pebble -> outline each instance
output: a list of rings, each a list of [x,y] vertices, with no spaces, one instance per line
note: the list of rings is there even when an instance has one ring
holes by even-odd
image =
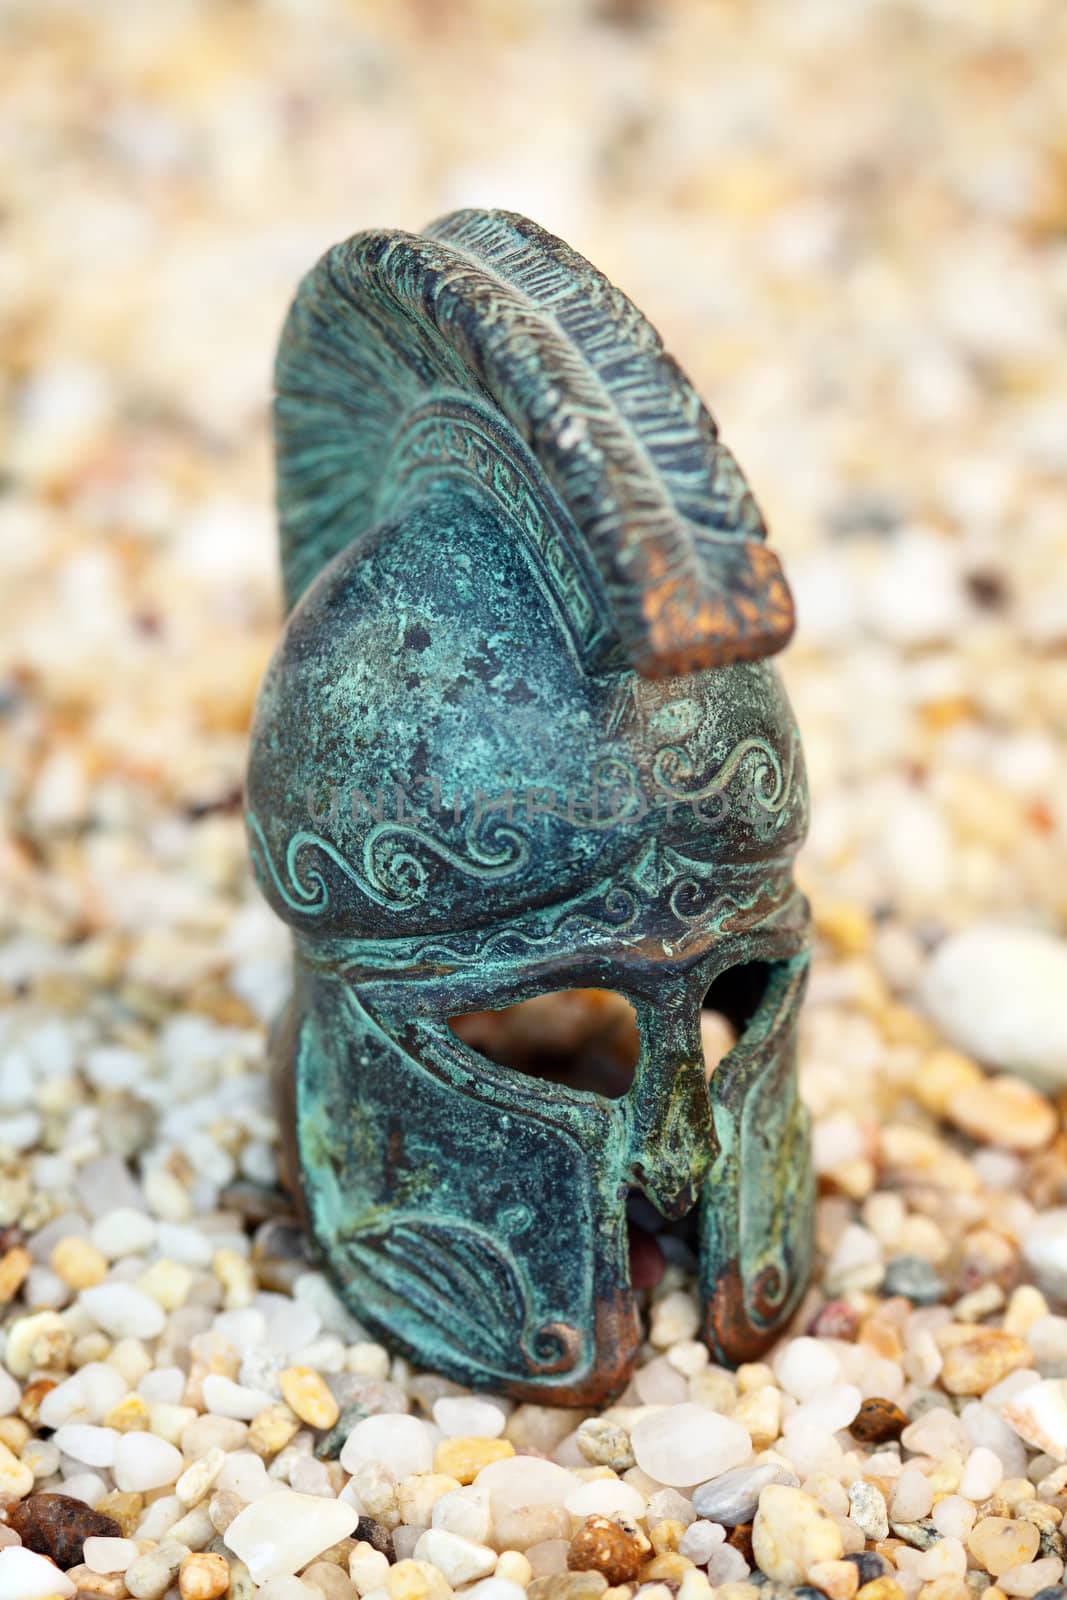
[[[950,936],[939,945],[925,972],[922,992],[927,1009],[943,1033],[959,1049],[1002,1070],[1015,1072],[1054,1092],[1067,1082],[1067,942],[1035,930],[1009,926],[979,925]]]
[[[692,1504],[697,1514],[711,1522],[730,1527],[751,1521],[759,1504],[760,1495],[766,1487],[776,1483],[799,1487],[798,1479],[784,1467],[771,1462],[758,1466],[738,1468],[720,1475],[694,1489]]]
[[[364,1462],[374,1462],[386,1466],[399,1481],[414,1473],[430,1471],[434,1463],[434,1440],[426,1425],[416,1418],[402,1413],[382,1413],[368,1417],[356,1424],[341,1451],[340,1462],[346,1472],[352,1473]]]
[[[462,1484],[471,1484],[485,1467],[513,1456],[516,1449],[509,1439],[495,1438],[451,1437],[442,1440],[436,1447],[433,1464],[436,1471],[450,1476]]]
[[[879,1444],[898,1439],[908,1423],[908,1416],[894,1401],[880,1397],[872,1397],[863,1401],[855,1417],[849,1426],[854,1438],[864,1443]]]
[[[999,1407],[1002,1418],[1030,1445],[1059,1461],[1067,1461],[1067,1379],[1048,1379],[1031,1384],[1009,1398]]]
[[[155,1242],[157,1231],[157,1222],[145,1212],[132,1207],[120,1206],[105,1213],[94,1222],[90,1236],[92,1244],[109,1260],[116,1260],[122,1257],[139,1255],[150,1249]]]
[[[900,1585],[895,1578],[885,1575],[864,1583],[858,1591],[858,1600],[905,1600],[904,1592]]]
[[[686,1403],[641,1416],[631,1429],[631,1442],[637,1465],[660,1483],[671,1485],[691,1485],[720,1474],[738,1465],[748,1457],[752,1447],[750,1434],[736,1422],[696,1405]]]
[[[255,1582],[261,1584],[274,1577],[294,1574],[325,1550],[351,1534],[360,1519],[356,1509],[343,1501],[300,1494],[283,1487],[251,1503],[230,1523],[225,1535],[227,1547],[245,1563]]]
[[[7,1508],[7,1525],[16,1532],[27,1549],[49,1557],[64,1569],[86,1560],[83,1551],[85,1541],[94,1538],[114,1539],[122,1530],[114,1519],[91,1508],[81,1501],[59,1493],[40,1493]]]
[[[495,1438],[503,1433],[507,1419],[504,1410],[499,1406],[473,1396],[443,1396],[434,1403],[432,1410],[433,1420],[445,1437]]]
[[[120,1282],[108,1282],[83,1290],[79,1296],[79,1303],[99,1328],[114,1337],[157,1338],[162,1332],[166,1323],[166,1313],[157,1301],[132,1285]]]
[[[989,1498],[999,1486],[1004,1474],[1003,1464],[999,1456],[992,1450],[983,1446],[977,1446],[968,1456],[959,1485],[959,1493],[965,1500],[980,1503]]]
[[[220,1553],[194,1552],[186,1556],[179,1569],[179,1589],[182,1600],[214,1600],[226,1593],[230,1583],[230,1568],[226,1558]]]
[[[726,1530],[721,1524],[708,1520],[700,1519],[691,1523],[685,1530],[678,1543],[678,1552],[698,1565],[705,1565],[716,1548],[726,1540]]]
[[[625,1584],[637,1578],[648,1553],[648,1542],[633,1529],[605,1516],[588,1516],[572,1538],[567,1554],[567,1566],[574,1571],[595,1571],[603,1574],[609,1585]]]
[[[868,1540],[877,1541],[885,1539],[888,1535],[888,1515],[885,1497],[875,1485],[858,1478],[848,1486],[849,1515]]]
[[[753,1525],[752,1548],[760,1569],[770,1578],[793,1585],[804,1582],[811,1567],[817,1563],[840,1560],[844,1552],[842,1532],[834,1518],[813,1498],[799,1489],[773,1484],[763,1490]]]
[[[415,1559],[428,1562],[435,1566],[454,1588],[491,1575],[497,1564],[497,1552],[484,1544],[476,1543],[444,1529],[430,1527],[419,1536],[414,1548]]]
[[[526,1592],[529,1600],[600,1600],[608,1587],[607,1580],[602,1573],[594,1571],[566,1571],[556,1574],[533,1578]],[[647,1593],[643,1600],[653,1600]]]
[[[278,1377],[283,1399],[299,1419],[315,1429],[327,1429],[334,1426],[340,1414],[339,1405],[320,1374],[306,1366],[285,1368]]]
[[[839,1360],[829,1345],[808,1336],[804,1336],[787,1342],[781,1347],[774,1360],[774,1373],[781,1388],[800,1402],[811,1400],[821,1391],[839,1381],[841,1370]]]
[[[612,1477],[592,1479],[581,1483],[568,1494],[564,1502],[565,1509],[573,1516],[582,1518],[594,1515],[606,1517],[619,1515],[639,1519],[645,1516],[648,1504],[644,1495],[633,1485]]]
[[[203,1404],[211,1414],[242,1421],[251,1422],[272,1406],[274,1402],[271,1393],[246,1386],[221,1373],[208,1373],[202,1380]]]
[[[940,1377],[944,1387],[952,1395],[983,1395],[1011,1372],[1030,1366],[1032,1352],[1024,1338],[993,1328],[975,1328],[946,1346],[942,1343],[943,1359]],[[957,1327],[947,1331],[957,1332]]]
[[[136,1600],[159,1600],[177,1577],[182,1562],[190,1552],[185,1545],[167,1540],[137,1558],[126,1570],[125,1583],[130,1595]]]
[[[4,1351],[4,1363],[10,1373],[19,1378],[27,1378],[33,1366],[48,1366],[50,1362],[41,1360],[42,1354],[53,1353],[58,1354],[70,1348],[70,1337],[66,1325],[55,1311],[47,1310],[14,1319],[8,1328]]]
[[[120,1437],[115,1429],[89,1424],[69,1423],[56,1430],[54,1441],[61,1452],[86,1465],[93,1467],[110,1468],[114,1460],[116,1447]]]
[[[137,1542],[125,1537],[106,1535],[91,1535],[85,1539],[83,1558],[85,1564],[93,1571],[101,1574],[124,1573],[141,1552]]]
[[[174,1484],[183,1470],[184,1462],[181,1451],[165,1440],[145,1432],[136,1432],[118,1436],[114,1447],[113,1470],[116,1487],[122,1492],[143,1492]]]
[[[859,1586],[859,1574],[855,1565],[843,1559],[839,1561],[823,1561],[814,1563],[809,1569],[808,1576],[811,1584],[820,1592],[828,1596],[830,1600],[852,1600]]]
[[[578,1427],[575,1437],[578,1450],[587,1461],[595,1465],[605,1465],[620,1473],[627,1471],[635,1465],[629,1432],[619,1424],[602,1417],[591,1417],[585,1419]]]
[[[45,1600],[51,1596],[58,1596],[65,1600],[76,1593],[76,1585],[43,1555],[21,1547],[10,1546],[0,1549],[0,1600]]]
[[[1032,1561],[1039,1548],[1040,1536],[1038,1528],[1030,1522],[1002,1517],[984,1517],[976,1523],[967,1540],[967,1546],[981,1567],[996,1577],[1013,1568]]]
[[[889,1296],[902,1295],[917,1305],[936,1305],[945,1297],[946,1289],[944,1281],[929,1262],[923,1257],[905,1254],[893,1257],[887,1262],[882,1287],[883,1293]]]
[[[1023,1256],[1029,1267],[1035,1272],[1044,1288],[1052,1295],[1061,1300],[1067,1299],[1067,1207],[1056,1207],[1036,1218],[1026,1229],[1022,1242]]]
[[[92,1287],[103,1282],[108,1273],[108,1258],[88,1240],[75,1236],[67,1236],[57,1242],[51,1253],[50,1262],[52,1269],[65,1285],[77,1291]]]
[[[1049,1143],[1057,1132],[1058,1122],[1055,1110],[1042,1093],[1015,1077],[999,1076],[957,1090],[950,1098],[946,1110],[949,1120],[964,1133],[978,1142],[1009,1150],[1027,1152],[1040,1149]]]

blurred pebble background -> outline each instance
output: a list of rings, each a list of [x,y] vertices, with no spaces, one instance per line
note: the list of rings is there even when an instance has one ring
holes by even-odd
[[[210,1057],[205,1028],[259,1028],[284,992],[285,941],[249,885],[239,799],[254,690],[279,626],[268,423],[272,347],[297,278],[332,241],[374,223],[415,228],[453,206],[501,204],[530,213],[608,271],[648,314],[708,399],[766,511],[799,601],[799,634],[783,665],[804,731],[814,793],[814,830],[802,864],[823,941],[809,1015],[808,1093],[816,1107],[875,1105],[900,1050],[913,1073],[925,1037],[911,1005],[929,952],[948,931],[993,919],[1060,932],[1067,914],[1067,8],[1053,0],[160,0],[147,5],[0,2],[0,628],[0,988],[10,1001],[7,1036],[37,1039],[27,1059],[66,1084],[77,1054],[101,1039]],[[24,1079],[12,1068],[0,1091],[7,1112],[26,1116]]]

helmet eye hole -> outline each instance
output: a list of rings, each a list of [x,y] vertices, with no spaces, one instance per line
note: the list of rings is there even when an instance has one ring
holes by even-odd
[[[538,1080],[552,1082],[610,1099],[622,1098],[632,1086],[640,1045],[636,1014],[631,1003],[615,991],[589,988],[552,991],[499,1009],[474,1012],[448,1018],[449,1028],[463,1043],[487,1059]]]
[[[757,960],[738,964],[725,970],[716,977],[706,992],[702,1005],[701,1030],[708,1077],[719,1062],[741,1039],[758,1014],[767,995],[775,968],[775,963]]]

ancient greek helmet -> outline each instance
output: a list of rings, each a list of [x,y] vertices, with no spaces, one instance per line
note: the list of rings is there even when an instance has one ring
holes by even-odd
[[[806,1117],[796,1097],[794,1031],[807,962],[807,911],[790,872],[806,821],[806,789],[794,718],[768,657],[790,637],[791,600],[751,493],[692,387],[631,302],[563,242],[513,213],[462,211],[415,234],[369,231],[331,249],[301,283],[281,337],[274,408],[286,625],[258,698],[247,787],[248,832],[260,887],[294,935],[294,996],[273,1038],[292,1168],[316,1245],[357,1318],[413,1360],[471,1384],[555,1404],[593,1404],[624,1387],[640,1340],[634,1242],[659,1229],[660,1248],[698,1268],[705,1340],[728,1363],[758,1357],[795,1305],[810,1266],[812,1193]],[[455,1018],[503,1018],[547,992],[596,990],[624,997],[636,1016],[636,1055],[595,1088],[558,1057],[551,1068],[508,1057]],[[704,1001],[732,1017],[739,1039],[708,1076],[701,1040]]]

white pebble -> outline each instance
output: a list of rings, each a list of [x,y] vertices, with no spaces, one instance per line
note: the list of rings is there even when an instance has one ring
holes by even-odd
[[[212,1373],[204,1378],[202,1387],[204,1403],[207,1411],[213,1415],[249,1422],[274,1403],[273,1397],[266,1391],[248,1387],[220,1374]]]
[[[125,1572],[140,1552],[137,1542],[129,1538],[91,1536],[84,1541],[83,1552],[84,1563],[94,1572],[103,1575]]]
[[[933,1489],[929,1479],[916,1467],[906,1466],[898,1476],[890,1506],[891,1517],[894,1521],[911,1522],[927,1516],[931,1509],[933,1501]]]
[[[48,1596],[59,1595],[65,1600],[76,1593],[76,1585],[46,1557],[19,1546],[8,1546],[0,1550],[0,1600],[42,1600]]]
[[[1001,1405],[1001,1413],[1005,1421],[1029,1444],[1060,1461],[1067,1460],[1067,1379],[1038,1380],[1018,1391]]]
[[[90,1467],[110,1468],[114,1461],[116,1446],[120,1436],[116,1429],[88,1424],[72,1423],[60,1427],[53,1436],[54,1442],[63,1454]]]
[[[431,1516],[432,1526],[457,1534],[476,1543],[487,1543],[491,1530],[490,1491],[478,1483],[445,1493],[433,1506]]]
[[[110,1260],[132,1255],[140,1255],[152,1247],[156,1240],[157,1224],[149,1214],[130,1207],[119,1207],[104,1214],[94,1223],[90,1236],[94,1245]]]
[[[98,1422],[125,1398],[127,1385],[120,1372],[106,1363],[91,1362],[49,1391],[40,1402],[39,1419],[44,1426],[55,1429],[74,1422]]]
[[[216,1482],[218,1489],[233,1492],[244,1502],[251,1502],[276,1488],[276,1481],[269,1476],[262,1458],[251,1451],[239,1450],[227,1455]]]
[[[322,1326],[322,1319],[317,1309],[306,1301],[290,1300],[284,1303],[270,1319],[267,1334],[267,1342],[270,1348],[283,1356],[299,1350],[315,1339]]]
[[[689,1524],[678,1543],[678,1553],[700,1566],[707,1563],[715,1549],[726,1540],[726,1527],[714,1522],[700,1519]]]
[[[264,1585],[269,1579],[294,1574],[327,1548],[350,1535],[358,1522],[359,1514],[354,1507],[340,1500],[299,1494],[289,1489],[278,1489],[246,1506],[226,1529],[226,1543],[235,1555],[246,1564],[255,1583]]]
[[[751,1453],[751,1438],[740,1424],[698,1405],[687,1403],[641,1416],[631,1430],[631,1442],[637,1465],[660,1484],[687,1486],[700,1483],[745,1462]]]
[[[403,1413],[381,1413],[366,1418],[357,1424],[348,1437],[340,1455],[341,1467],[351,1474],[364,1462],[375,1462],[388,1467],[399,1481],[415,1473],[429,1472],[432,1468],[434,1455],[433,1437],[427,1427],[418,1419]]]
[[[840,1377],[840,1363],[837,1356],[826,1344],[808,1336],[803,1336],[790,1341],[782,1347],[774,1361],[774,1371],[780,1387],[799,1401],[808,1401],[825,1389],[838,1382]]]
[[[959,1494],[969,1500],[979,1502],[986,1500],[997,1490],[1004,1476],[1003,1465],[1000,1459],[992,1450],[978,1445],[968,1456],[959,1486]]]
[[[1058,1557],[1048,1556],[1027,1564],[1018,1565],[1001,1574],[996,1580],[997,1585],[1008,1595],[1028,1600],[1046,1587],[1059,1584],[1063,1576],[1064,1564]]]
[[[131,1432],[119,1436],[114,1451],[113,1472],[117,1489],[126,1492],[147,1491],[174,1484],[183,1470],[184,1461],[181,1451],[167,1441],[145,1432]]]
[[[785,1419],[784,1432],[789,1433],[799,1426],[812,1426],[833,1433],[845,1428],[854,1420],[860,1408],[862,1397],[859,1387],[852,1384],[833,1384],[799,1406],[796,1411]]]
[[[619,1514],[636,1519],[644,1518],[647,1507],[645,1496],[632,1485],[615,1478],[606,1477],[586,1480],[568,1494],[564,1502],[565,1509],[574,1516],[582,1518],[592,1515],[614,1517]]]
[[[714,1548],[707,1565],[707,1577],[714,1588],[732,1582],[740,1582],[747,1578],[751,1569],[740,1551],[725,1543]]]
[[[934,1525],[942,1535],[952,1537],[965,1542],[974,1525],[977,1513],[975,1505],[961,1494],[952,1494],[944,1497],[933,1506],[931,1516]]]
[[[503,1432],[507,1417],[502,1409],[488,1401],[471,1396],[446,1396],[437,1400],[433,1407],[433,1419],[445,1437],[463,1437],[496,1438]]]
[[[438,1568],[450,1584],[455,1587],[489,1576],[493,1572],[497,1558],[496,1552],[487,1546],[475,1543],[442,1529],[430,1527],[419,1536],[414,1546],[414,1559],[428,1561]]]
[[[1029,928],[984,924],[947,937],[933,955],[922,986],[926,1007],[944,1034],[961,1050],[1006,1071],[1017,1073],[1052,1091],[1067,1083],[1067,941]]]
[[[112,1487],[96,1473],[88,1472],[72,1475],[64,1480],[61,1486],[62,1492],[71,1498],[78,1499],[91,1506],[95,1506]]]
[[[178,1406],[181,1402],[187,1379],[185,1374],[179,1367],[160,1367],[147,1372],[138,1382],[137,1391],[147,1402],[168,1404]]]
[[[526,1589],[517,1582],[498,1577],[492,1576],[465,1587],[462,1592],[465,1600],[525,1600]]]
[[[80,1292],[79,1302],[98,1327],[115,1338],[126,1337],[153,1339],[161,1334],[166,1324],[166,1313],[155,1299],[127,1283],[109,1281]]]
[[[279,1575],[261,1586],[257,1592],[256,1600],[321,1600],[323,1592],[319,1587],[292,1575]]]

